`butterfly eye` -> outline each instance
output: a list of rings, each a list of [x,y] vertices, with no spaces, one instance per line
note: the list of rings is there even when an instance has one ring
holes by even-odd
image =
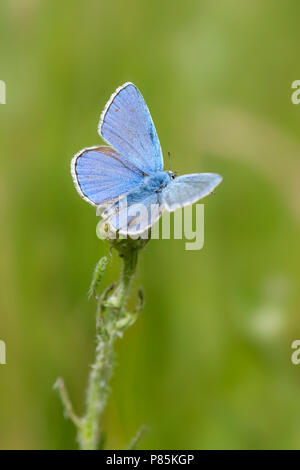
[[[174,180],[176,178],[177,174],[176,172],[172,173],[171,174],[171,179]]]

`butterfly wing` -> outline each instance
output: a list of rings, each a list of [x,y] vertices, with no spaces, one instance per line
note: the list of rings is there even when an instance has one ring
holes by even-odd
[[[171,181],[162,191],[160,194],[160,202],[166,210],[172,212],[179,208],[192,204],[211,193],[218,184],[222,181],[222,177],[220,175],[211,173],[202,173],[200,174],[192,174],[180,176]]]
[[[85,148],[77,153],[72,160],[71,165],[71,172],[76,189],[82,198],[94,206],[99,205],[109,205],[121,195],[131,190],[141,182],[143,178],[143,173],[132,165],[128,166],[116,151],[110,147],[104,146]]]
[[[119,234],[133,236],[142,234],[153,225],[159,218],[162,212],[161,206],[159,205],[157,193],[150,193],[139,201],[122,207],[122,200],[120,205],[120,209],[105,220],[104,223],[108,223],[113,231],[118,231]]]
[[[148,108],[140,92],[133,84],[128,82],[117,89],[108,102],[100,118],[98,129],[100,136],[120,154],[123,160],[127,165],[131,164],[140,169],[144,174],[148,174],[152,172],[163,170],[163,157],[158,137]]]

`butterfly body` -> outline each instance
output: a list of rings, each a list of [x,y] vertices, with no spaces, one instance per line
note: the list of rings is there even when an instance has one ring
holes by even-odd
[[[144,177],[143,181],[128,193],[124,194],[124,199],[126,196],[126,203],[128,207],[134,204],[141,204],[146,199],[152,196],[152,202],[158,204],[160,203],[160,199],[159,195],[163,190],[170,182],[172,177],[172,173],[168,171],[164,171],[151,174]],[[122,196],[117,201],[105,210],[102,214],[103,218],[109,216],[112,212],[116,212],[123,203]]]
[[[211,173],[203,173],[180,176],[176,178],[173,172],[163,170],[163,157],[158,137],[150,114],[146,104],[138,89],[131,83],[127,83],[117,89],[108,102],[100,118],[98,129],[99,134],[110,145],[87,148],[77,153],[71,163],[71,171],[76,188],[82,198],[91,204],[100,208],[102,217],[110,224],[113,229],[123,233],[141,233],[148,229],[160,216],[163,210],[173,211],[179,208],[193,203],[211,193],[222,180],[221,176]],[[143,205],[143,215],[138,224],[133,210],[138,209]],[[156,206],[155,217],[153,218],[153,206]]]
[[[171,179],[171,176],[169,172],[165,171],[161,171],[145,176],[142,186],[153,192],[159,192],[170,183]]]

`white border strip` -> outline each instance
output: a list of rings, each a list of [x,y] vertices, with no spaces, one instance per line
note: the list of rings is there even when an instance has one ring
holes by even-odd
[[[99,145],[90,147],[81,150],[72,158],[71,163],[71,173],[74,184],[77,191],[82,199],[83,199],[95,207],[98,205],[95,203],[85,195],[82,191],[79,183],[77,174],[76,169],[76,164],[78,159],[84,152],[93,150],[99,148]],[[105,146],[108,147],[110,146]]]

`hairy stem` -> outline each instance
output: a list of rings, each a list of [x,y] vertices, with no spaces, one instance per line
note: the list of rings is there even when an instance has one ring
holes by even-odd
[[[128,318],[128,313],[124,311],[125,302],[129,293],[131,281],[135,273],[137,264],[137,249],[134,248],[121,253],[123,260],[123,265],[119,282],[116,288],[109,294],[105,293],[98,301],[97,315],[96,322],[97,326],[96,347],[96,357],[90,373],[87,394],[86,414],[82,419],[81,424],[78,430],[78,440],[81,449],[96,449],[100,438],[100,422],[101,416],[106,406],[107,400],[109,393],[109,381],[112,375],[114,351],[113,350],[115,340],[130,322],[130,318]]]
[[[114,343],[117,337],[121,337],[124,331],[134,323],[143,305],[143,294],[141,289],[139,293],[140,303],[133,312],[126,311],[125,306],[130,290],[131,282],[136,271],[139,250],[143,248],[147,241],[142,239],[134,240],[129,239],[125,240],[118,239],[112,242],[112,247],[116,249],[123,262],[119,282],[107,288],[100,296],[98,292],[99,285],[107,265],[107,258],[103,257],[97,264],[94,272],[89,292],[97,301],[96,322],[96,345],[95,360],[89,375],[86,397],[86,408],[83,417],[78,417],[74,412],[63,379],[59,378],[56,384],[64,408],[65,416],[72,420],[77,429],[77,437],[80,449],[89,450],[98,449],[102,431],[101,418],[106,406],[109,393],[109,382],[112,375],[114,362]]]

